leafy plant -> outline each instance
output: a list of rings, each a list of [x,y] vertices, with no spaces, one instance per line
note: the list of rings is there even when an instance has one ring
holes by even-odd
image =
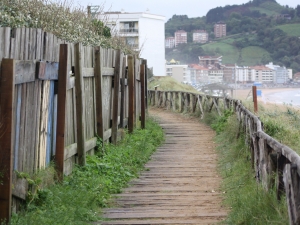
[[[233,114],[233,111],[231,110],[226,110],[224,111],[222,116],[218,117],[213,121],[211,125],[212,129],[213,129],[218,133],[216,134],[220,134],[223,130],[224,132],[225,126],[226,128],[228,118]]]

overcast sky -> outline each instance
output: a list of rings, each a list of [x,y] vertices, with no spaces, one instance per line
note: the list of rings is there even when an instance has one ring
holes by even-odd
[[[121,11],[122,8],[127,12],[144,12],[148,9],[150,13],[155,14],[161,15],[165,16],[167,20],[175,14],[180,15],[188,15],[188,17],[200,17],[205,15],[211,9],[220,6],[232,5],[237,4],[241,4],[249,2],[249,0],[104,0],[106,1],[98,0],[73,0],[74,3],[85,7],[88,5],[99,5],[103,6],[105,11]],[[277,0],[278,3],[282,5],[288,5],[294,8],[299,4],[298,0]]]

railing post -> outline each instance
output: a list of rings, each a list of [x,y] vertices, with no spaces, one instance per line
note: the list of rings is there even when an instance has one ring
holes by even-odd
[[[58,82],[58,89],[57,106],[58,110],[57,119],[56,142],[55,162],[57,167],[58,178],[61,182],[63,180],[64,168],[64,163],[65,133],[65,129],[66,107],[67,84],[68,75],[69,77],[68,70],[68,45],[66,44],[61,44],[60,47],[59,59]]]

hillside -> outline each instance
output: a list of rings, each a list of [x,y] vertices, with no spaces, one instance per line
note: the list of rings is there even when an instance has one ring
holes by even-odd
[[[184,15],[178,16],[174,15],[166,24],[166,36],[173,36],[176,30],[182,29],[188,32],[188,43],[179,45],[176,49],[166,49],[166,59],[169,60],[173,58],[187,64],[197,62],[199,55],[223,55],[223,63],[236,63],[239,65],[249,66],[257,64],[265,64],[271,61],[282,66],[285,66],[293,69],[294,73],[300,71],[300,32],[300,5],[294,9],[287,6],[281,6],[274,0],[254,0],[242,5],[228,5],[224,7],[217,7],[210,10],[205,17],[189,18]],[[192,31],[197,29],[207,30],[209,37],[209,42],[205,44],[196,43],[192,43]],[[213,31],[213,25],[221,20],[227,24],[227,37],[215,39]],[[281,14],[289,15],[291,19],[284,19]]]

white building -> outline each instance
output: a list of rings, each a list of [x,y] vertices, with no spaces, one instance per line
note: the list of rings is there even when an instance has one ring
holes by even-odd
[[[174,48],[175,46],[175,38],[173,37],[167,37],[165,40],[165,48]]]
[[[208,33],[204,30],[197,30],[193,31],[193,42],[196,43],[206,43],[208,40]]]
[[[281,84],[286,83],[288,82],[290,78],[290,74],[289,70],[286,69],[286,67],[281,67],[278,65],[274,65],[271,61],[270,63],[265,66],[275,71],[274,72],[274,79],[273,77],[274,83]]]
[[[188,68],[188,65],[180,65],[179,62],[176,61],[172,59],[171,61],[166,63],[165,68],[166,68],[166,72],[165,72],[167,76],[170,76],[177,80],[179,82],[186,83],[190,82],[190,76]]]
[[[107,20],[107,26],[111,27],[113,31],[123,37],[125,42],[130,45],[136,50],[140,50],[140,57],[146,59],[147,59],[148,68],[152,67],[154,75],[161,76],[165,75],[165,17],[163,16],[152,14],[148,12],[129,13],[121,11],[123,12],[108,12],[103,15],[106,22]]]

